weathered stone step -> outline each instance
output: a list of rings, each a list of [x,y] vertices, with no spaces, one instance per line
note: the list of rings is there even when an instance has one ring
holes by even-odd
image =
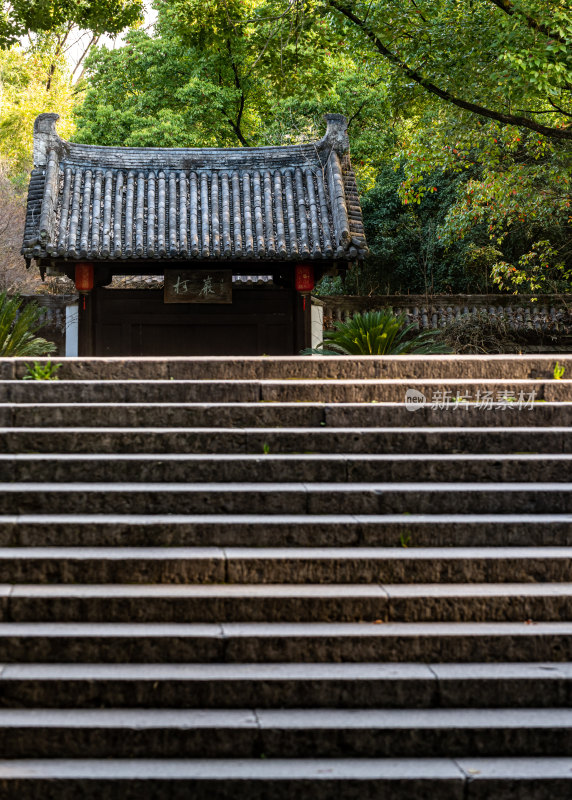
[[[565,369],[566,378],[572,373],[572,357],[568,354],[552,355],[441,355],[367,356],[305,357],[278,356],[268,357],[149,357],[137,358],[107,357],[57,358],[57,362],[62,365],[58,371],[59,377],[71,380],[110,380],[120,375],[125,379],[136,380],[201,379],[205,380],[228,379],[272,379],[286,375],[297,378],[316,377],[321,379],[344,378],[391,378],[456,377],[460,374],[474,378],[501,378],[509,374],[515,378],[552,378],[557,360]],[[22,378],[26,373],[30,358],[0,358],[0,377],[4,379]],[[44,364],[49,358],[32,359]]]
[[[222,514],[161,516],[134,514],[81,515],[65,514],[0,516],[0,547],[52,546],[61,547],[90,546],[125,547],[230,546],[282,547],[287,546],[445,547],[502,546],[572,546],[572,514],[421,514],[414,513],[390,515],[226,515]]]
[[[480,800],[484,798],[530,800],[566,800],[571,789],[570,774],[572,758],[478,758],[445,759],[433,759],[319,759],[315,758],[293,759],[121,759],[46,759],[0,761],[0,788],[6,799],[16,797],[20,800],[76,800],[80,796],[86,800],[100,800],[115,791],[125,800],[165,800],[188,800],[189,796],[202,800],[266,800],[271,797],[275,800],[330,800],[335,797],[375,800],[386,796],[396,800],[429,797],[441,800]]]
[[[149,453],[160,455],[164,453],[227,454],[263,454],[350,453],[421,454],[428,453],[545,454],[572,453],[572,427],[512,427],[499,428],[418,428],[274,428],[270,429],[200,428],[63,428],[45,429],[23,428],[0,428],[0,453],[98,453],[102,454]]]
[[[250,454],[124,454],[111,457],[105,454],[38,454],[0,454],[0,481],[5,482],[166,482],[253,482],[260,483],[279,482],[322,481],[329,482],[400,481],[467,482],[482,480],[488,482],[522,482],[534,480],[541,475],[544,482],[568,482],[572,473],[572,454],[499,454],[495,455],[477,454],[454,455],[446,454],[396,454],[386,455],[350,454],[256,455]]]
[[[548,581],[563,582],[569,580],[572,548],[513,547],[457,548],[406,547],[378,548],[359,547],[349,548],[324,547],[320,548],[164,548],[21,547],[0,549],[0,583],[67,583],[92,584],[123,583],[128,576],[128,583],[188,584],[239,583],[247,584],[304,583],[335,584],[342,583],[503,583]]]
[[[387,595],[379,585],[317,585],[131,585],[127,584],[97,585],[54,584],[48,585],[27,584],[1,588],[3,621],[24,622],[40,621],[83,622],[186,622],[255,621],[259,622],[314,621],[353,621],[387,619]]]
[[[108,427],[111,417],[116,427],[233,428],[319,427],[432,427],[453,426],[486,427],[572,425],[572,402],[537,402],[521,408],[515,402],[489,407],[473,402],[467,402],[435,408],[428,406],[415,407],[414,413],[404,402],[354,403],[218,403],[126,403],[121,404],[99,403],[52,403],[47,411],[45,404],[34,403],[0,404],[0,426],[24,428],[67,427]]]
[[[80,664],[7,664],[0,674],[1,703],[3,708],[67,708],[72,696],[75,708],[408,708],[531,708],[572,707],[572,663],[429,664],[335,663],[231,664]]]
[[[0,383],[0,416],[0,481],[0,545],[19,549],[0,553],[0,608],[0,707],[14,709],[11,719],[0,711],[4,757],[51,755],[65,770],[51,782],[40,764],[19,761],[0,769],[0,798],[135,797],[289,797],[432,797],[436,800],[517,797],[548,800],[568,796],[572,771],[533,758],[536,753],[569,753],[571,724],[564,718],[572,705],[572,585],[566,569],[572,545],[571,443],[572,356],[563,381],[552,380],[556,359],[461,359],[292,359],[196,360],[64,361],[61,381]],[[508,396],[513,402],[489,411],[461,402],[456,408],[408,410],[402,403],[409,388],[424,391],[428,402],[489,390],[484,406]],[[130,772],[118,761],[79,761],[93,778],[63,776],[70,756],[163,756],[174,769],[159,774],[144,757]],[[460,756],[464,753],[493,755],[496,763],[425,759],[429,780],[417,780],[419,760],[391,761],[390,756]],[[317,779],[300,780],[292,756],[330,755]],[[191,754],[200,759],[196,769],[209,770],[208,755],[229,756],[216,773],[185,773]],[[336,787],[330,770],[359,755],[359,781],[346,772]],[[21,378],[23,362],[0,362],[0,376]],[[516,410],[519,391],[535,394],[531,410]],[[243,784],[232,771],[242,756],[251,756]],[[504,752],[522,756],[521,761],[498,761]],[[243,707],[257,714],[240,722]]]
[[[553,583],[395,584],[242,584],[216,585],[49,584],[21,584],[0,586],[0,615],[4,622],[178,622],[201,623],[238,622],[371,622],[527,622],[572,620],[572,583]]]
[[[572,749],[572,709],[318,709],[254,709],[103,709],[36,709],[0,710],[0,748],[5,758],[250,758],[263,756],[270,758],[302,758],[311,753],[314,758],[513,757],[570,756]]]
[[[572,622],[522,622],[409,623],[201,623],[0,623],[0,656],[2,663],[63,663],[67,662],[96,663],[149,663],[316,662],[481,662],[486,663],[535,661],[568,662],[572,660]]]
[[[338,483],[321,483],[241,483],[161,484],[93,483],[89,484],[43,483],[0,484],[0,513],[7,515],[24,513],[125,514],[136,508],[141,514],[283,514],[296,512],[300,514],[345,514],[472,513],[572,513],[572,483],[431,483]]]
[[[0,381],[0,402],[4,404],[120,403],[256,403],[260,402],[285,403],[289,402],[354,403],[389,402],[404,404],[408,390],[415,390],[423,395],[427,403],[450,405],[458,396],[463,402],[476,402],[486,408],[507,400],[522,412],[536,403],[546,402],[570,402],[572,395],[572,379],[519,380],[514,378],[474,379],[465,377],[446,379],[436,378],[414,379],[356,379],[332,380],[316,379],[300,380],[292,378],[276,380],[158,381],[108,380],[78,381]]]

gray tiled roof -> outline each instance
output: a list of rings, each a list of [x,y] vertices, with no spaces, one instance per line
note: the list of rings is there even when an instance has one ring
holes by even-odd
[[[64,142],[56,133],[57,114],[41,114],[34,124],[34,168],[30,180],[27,215],[22,253],[26,258],[117,259],[333,259],[353,260],[365,256],[366,246],[355,178],[350,163],[346,119],[340,115],[327,115],[328,129],[323,139],[312,144],[281,147],[209,149],[105,147]]]

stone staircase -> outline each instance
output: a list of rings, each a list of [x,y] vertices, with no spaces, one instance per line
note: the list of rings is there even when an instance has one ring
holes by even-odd
[[[547,800],[572,797],[572,357],[559,357],[567,372],[555,381],[553,357],[453,357],[189,359],[62,359],[59,381],[24,382],[25,360],[0,360],[0,604],[0,798],[223,799],[341,798]],[[404,404],[407,389],[423,393],[429,401],[413,410]]]

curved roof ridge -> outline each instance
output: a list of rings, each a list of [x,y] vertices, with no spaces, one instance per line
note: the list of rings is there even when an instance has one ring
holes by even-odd
[[[180,147],[144,147],[86,144],[64,140],[57,132],[58,113],[42,113],[36,119],[34,125],[34,166],[39,167],[47,164],[49,151],[56,150],[60,160],[72,164],[106,165],[113,169],[113,162],[117,162],[117,168],[142,165],[151,168],[155,160],[166,168],[193,168],[183,162],[216,163],[217,158],[230,164],[244,162],[250,164],[262,157],[280,162],[291,160],[293,166],[302,166],[313,155],[315,161],[324,164],[333,149],[341,156],[349,150],[346,118],[340,114],[326,114],[327,130],[322,139],[311,142],[283,145],[267,145],[251,147],[198,147],[194,148]],[[218,169],[224,169],[224,162]]]

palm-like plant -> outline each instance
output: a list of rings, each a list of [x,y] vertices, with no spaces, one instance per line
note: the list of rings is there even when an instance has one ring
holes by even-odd
[[[405,314],[396,316],[390,311],[374,311],[361,314],[357,313],[350,319],[344,322],[336,321],[334,331],[325,331],[323,340],[316,348],[303,350],[301,354],[344,355],[382,355],[450,353],[451,349],[436,340],[439,333],[432,331],[410,336],[410,332],[416,327],[413,323],[408,323]]]
[[[43,319],[43,312],[36,302],[31,302],[22,307],[22,299],[18,296],[8,297],[7,293],[3,291],[0,295],[0,356],[5,357],[30,356],[42,356],[53,352],[57,349],[55,344],[35,335],[42,325]]]

